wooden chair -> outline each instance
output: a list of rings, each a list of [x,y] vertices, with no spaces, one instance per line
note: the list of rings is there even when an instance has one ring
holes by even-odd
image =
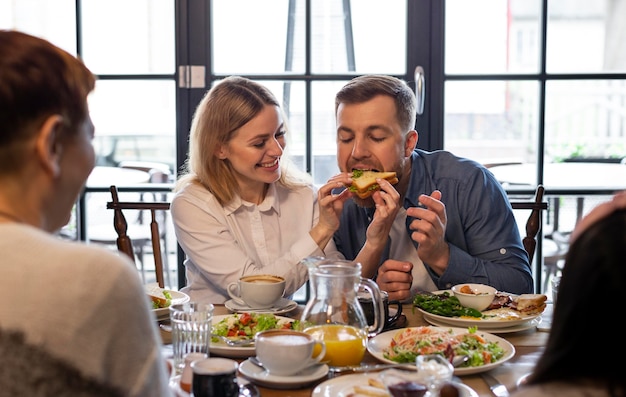
[[[156,281],[161,288],[165,288],[164,279],[164,274],[163,259],[161,247],[161,242],[162,234],[159,229],[159,224],[157,220],[157,211],[168,211],[171,203],[162,201],[158,202],[143,201],[135,202],[119,202],[117,187],[113,185],[109,188],[112,196],[112,201],[107,203],[107,209],[114,209],[114,227],[118,237],[116,241],[118,250],[124,253],[135,262],[135,255],[132,242],[131,237],[127,235],[128,225],[123,210],[149,210],[151,217],[150,226],[151,234],[151,238],[155,267]]]
[[[542,215],[541,211],[548,209],[548,203],[543,200],[544,193],[544,189],[543,185],[538,185],[535,192],[534,201],[518,201],[514,200],[510,201],[511,205],[514,210],[532,210],[525,226],[526,235],[523,239],[523,245],[529,256],[529,263],[532,265],[537,242],[537,236],[542,225]]]

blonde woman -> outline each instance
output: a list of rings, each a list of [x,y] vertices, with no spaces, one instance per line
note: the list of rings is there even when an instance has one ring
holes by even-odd
[[[199,105],[193,119],[190,135],[190,151],[185,175],[178,180],[171,209],[177,238],[186,255],[185,261],[187,284],[183,289],[193,300],[215,303],[223,303],[230,299],[225,287],[243,275],[256,274],[274,274],[286,278],[286,297],[292,296],[308,279],[307,267],[299,261],[310,255],[341,258],[331,238],[339,225],[340,202],[348,198],[348,194],[332,195],[330,190],[341,186],[337,183],[326,184],[316,191],[308,174],[298,171],[285,155],[287,124],[280,106],[274,95],[264,86],[245,78],[232,76],[221,81],[208,92]]]

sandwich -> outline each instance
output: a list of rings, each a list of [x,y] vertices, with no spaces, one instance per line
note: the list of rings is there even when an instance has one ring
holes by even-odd
[[[546,304],[547,296],[543,294],[521,294],[513,300],[516,310],[521,313],[528,315],[540,314],[545,310]]]
[[[350,191],[355,193],[359,198],[364,199],[370,197],[375,191],[380,190],[380,187],[376,181],[378,178],[387,180],[392,184],[398,183],[398,179],[395,172],[382,172],[366,170],[353,170],[352,183],[348,188]]]
[[[171,294],[167,291],[159,287],[157,283],[152,283],[144,286],[145,291],[149,298],[152,304],[153,309],[165,308],[171,306]]]

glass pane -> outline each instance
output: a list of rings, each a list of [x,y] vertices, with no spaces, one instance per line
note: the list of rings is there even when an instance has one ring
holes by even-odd
[[[287,136],[287,141],[286,152],[290,157],[302,170],[306,170],[304,160],[304,154],[306,150],[306,128],[305,85],[303,81],[257,81],[272,91],[277,98],[285,113],[289,129]]]
[[[173,74],[175,70],[175,16],[174,1],[128,0],[109,0],[104,2],[100,1],[82,1],[83,58],[86,64],[95,74]]]
[[[447,0],[445,7],[445,73],[450,74],[526,73],[538,73],[540,64],[540,28],[541,0],[512,0],[508,1],[496,0]]]
[[[359,74],[371,73],[404,74],[406,67],[406,33],[407,7],[406,0],[387,0],[383,2],[377,0],[335,1],[327,0],[312,2],[312,71],[319,74],[330,73],[344,73],[355,72]]]
[[[335,95],[339,90],[348,81],[335,81],[331,82],[312,82],[312,99],[311,103],[312,115],[312,138],[313,162],[312,173],[314,178],[314,182],[319,185],[326,183],[330,177],[338,173],[339,171],[336,158],[336,126],[334,106]]]
[[[548,81],[546,87],[546,123],[545,162],[573,161],[579,159],[619,163],[626,155],[626,80],[569,80],[567,81]]]
[[[0,4],[0,29],[16,29],[32,35],[44,38],[72,54],[77,55],[76,42],[75,0],[2,0]]]
[[[551,73],[610,72],[626,72],[626,45],[624,25],[624,17],[626,13],[626,0],[598,0],[594,1],[550,0],[548,4],[547,51],[547,71]]]
[[[389,0],[383,3],[377,0],[362,0],[347,2],[332,0],[311,1],[311,41],[312,45],[310,67],[313,73],[381,73],[404,74],[406,60],[406,0]],[[212,10],[214,71],[218,74],[274,74],[287,72],[306,73],[305,3],[303,0],[275,0],[270,8],[265,3],[254,0],[214,0]],[[233,23],[232,15],[237,15],[237,24]],[[371,21],[376,18],[374,29]]]
[[[444,138],[444,148],[460,156],[470,158],[484,164],[495,164],[507,162],[536,162],[537,155],[538,117],[538,100],[539,90],[538,83],[534,81],[473,81],[471,82],[447,82],[445,86],[444,123],[445,127]]]
[[[304,1],[273,0],[270,7],[268,3],[255,0],[213,0],[212,5],[212,47],[214,72],[218,74],[274,74],[288,71],[304,73]],[[290,3],[294,3],[294,10],[289,10]]]
[[[146,161],[166,163],[172,171],[176,169],[175,139],[176,123],[175,81],[120,81],[98,80],[95,92],[91,96],[89,101],[91,114],[96,130],[94,143],[97,151],[99,165],[118,166],[121,161]]]

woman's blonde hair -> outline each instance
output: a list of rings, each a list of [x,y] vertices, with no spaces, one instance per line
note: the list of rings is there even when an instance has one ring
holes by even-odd
[[[208,91],[196,109],[191,126],[189,142],[190,148],[183,175],[176,184],[175,192],[190,183],[200,184],[210,191],[223,206],[227,204],[240,194],[239,188],[231,162],[218,158],[217,153],[220,146],[229,143],[236,131],[258,115],[265,106],[272,105],[282,109],[273,93],[262,85],[246,78],[235,76],[231,76],[224,79]],[[284,153],[280,160],[281,175],[277,182],[289,188],[299,187],[312,184],[310,175],[297,169]]]

